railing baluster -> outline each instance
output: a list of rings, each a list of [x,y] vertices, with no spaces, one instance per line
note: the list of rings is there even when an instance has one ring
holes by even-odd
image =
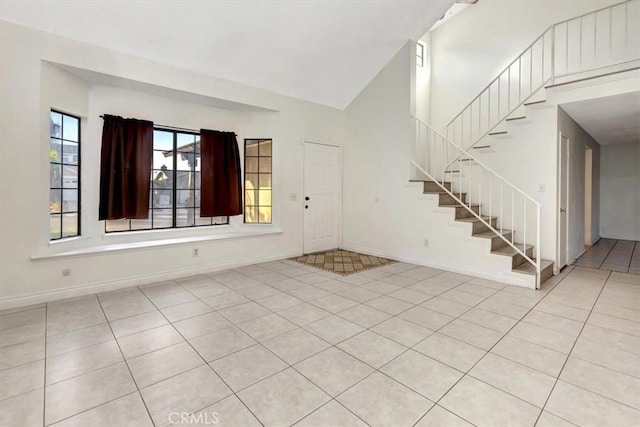
[[[526,254],[527,236],[527,201],[525,197],[524,199],[524,236],[523,236],[525,252]]]
[[[514,232],[515,232],[515,191],[513,187],[512,186],[511,209],[511,227]],[[512,233],[511,239],[511,243],[514,244],[514,233]]]
[[[500,180],[500,219],[501,217],[500,226],[500,233],[502,236],[503,232],[503,225],[504,221],[503,208],[503,182],[504,181]]]

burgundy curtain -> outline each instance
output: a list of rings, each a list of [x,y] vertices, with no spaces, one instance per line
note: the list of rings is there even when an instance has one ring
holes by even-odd
[[[201,217],[230,216],[242,214],[242,196],[241,175],[239,151],[235,133],[201,129],[200,137],[201,157]]]
[[[126,218],[131,219],[148,219],[150,189],[150,177],[152,164],[153,136],[153,122],[133,119],[124,119],[118,116],[104,115],[102,140],[100,184],[99,220],[110,220]]]

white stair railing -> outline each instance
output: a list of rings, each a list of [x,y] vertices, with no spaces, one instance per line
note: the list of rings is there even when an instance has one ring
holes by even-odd
[[[640,24],[638,20],[640,13],[640,0],[630,0],[581,15],[552,25],[539,36],[470,102],[462,110],[457,116],[446,125],[444,133],[451,141],[455,141],[466,152],[546,85],[566,76],[631,62],[640,58]]]
[[[541,272],[540,242],[541,236],[541,205],[517,187],[468,153],[461,147],[419,119],[415,118],[416,130],[416,160],[412,162],[417,169],[437,184],[459,204],[491,230],[535,268],[536,274],[536,287],[540,288]],[[475,163],[472,168],[468,163]],[[534,246],[535,256],[533,254],[532,245]]]

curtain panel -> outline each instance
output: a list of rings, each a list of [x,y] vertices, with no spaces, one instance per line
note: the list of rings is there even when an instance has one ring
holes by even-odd
[[[200,137],[201,157],[201,204],[200,217],[231,216],[242,214],[242,193],[240,159],[238,145],[235,133],[201,129]]]
[[[149,210],[150,188],[150,177],[152,165],[153,147],[153,122],[134,119],[125,119],[118,116],[104,115],[101,156],[99,214],[99,220],[134,219],[147,219]]]

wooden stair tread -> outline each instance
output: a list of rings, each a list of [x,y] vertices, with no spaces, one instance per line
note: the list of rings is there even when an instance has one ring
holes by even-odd
[[[479,222],[480,220],[474,216],[473,217],[463,218],[456,218],[455,221],[468,222]],[[481,217],[486,221],[490,219],[493,220],[497,220],[497,217],[492,217],[490,218],[486,216]]]
[[[493,238],[498,236],[500,234],[488,229],[487,231],[484,231],[477,233],[472,234],[473,237],[486,238]],[[512,230],[504,229],[503,228],[502,233],[503,237],[504,235],[512,233]]]
[[[501,255],[509,256],[513,256],[517,254],[519,254],[514,248],[509,245],[508,245],[492,250],[491,253]],[[525,245],[520,243],[515,243],[515,247],[516,246],[522,251],[526,253],[527,250],[532,249],[533,249],[533,245],[526,245],[526,251],[525,249]]]
[[[525,274],[534,275],[536,274],[536,269],[530,262],[526,262],[512,269],[512,271]],[[542,259],[541,264],[541,273],[546,269],[552,266],[554,263],[553,261],[549,260]],[[532,260],[536,261],[535,259]]]
[[[410,179],[409,182],[424,182],[422,183],[429,182],[433,182],[433,183],[437,182],[443,184],[451,184],[451,182],[449,181],[445,181],[443,182],[439,181],[435,181],[428,179],[419,179],[415,178],[417,179]]]
[[[439,204],[440,207],[447,207],[462,208],[466,206],[469,207],[474,208],[478,208],[481,206],[476,204],[468,205],[464,205],[457,203],[448,204],[444,203],[446,204]]]

